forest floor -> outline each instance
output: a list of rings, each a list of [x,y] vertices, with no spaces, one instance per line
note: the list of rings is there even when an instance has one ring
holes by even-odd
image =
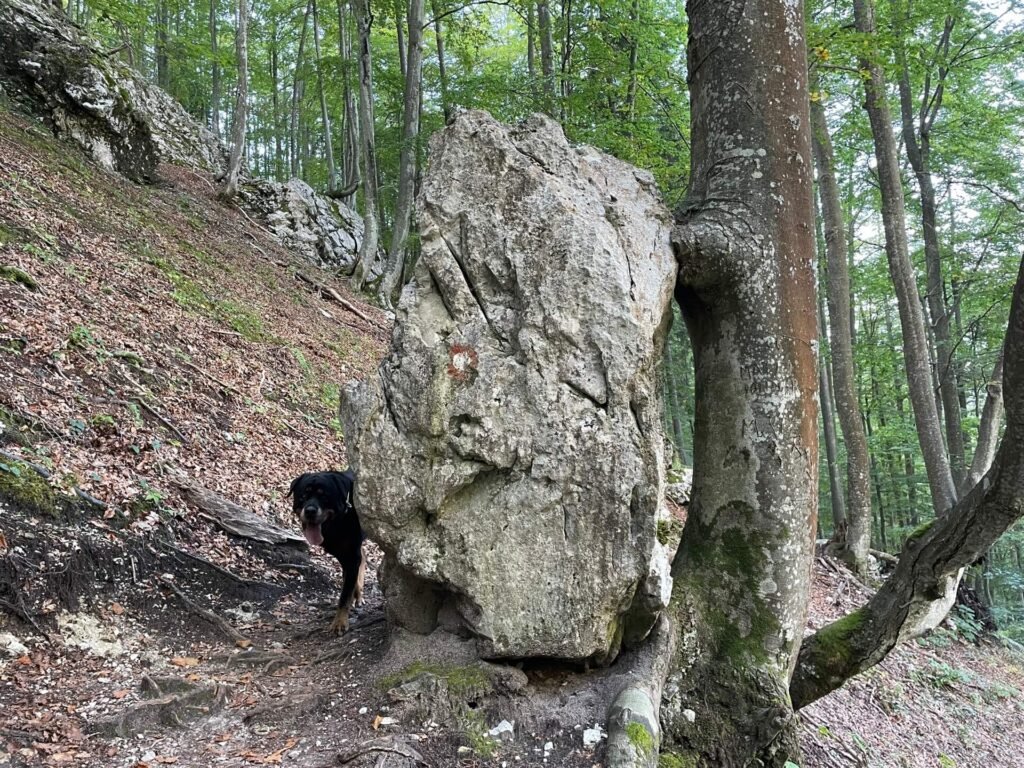
[[[588,722],[566,731],[519,727],[512,742],[486,738],[503,713],[465,711],[456,724],[408,719],[387,691],[403,676],[394,666],[375,573],[380,554],[372,549],[366,604],[355,612],[350,633],[336,638],[325,633],[340,580],[335,561],[299,546],[269,546],[227,535],[181,489],[195,485],[224,496],[279,527],[294,529],[285,493],[291,478],[304,471],[345,466],[344,442],[336,416],[339,386],[373,373],[391,334],[385,314],[350,294],[343,280],[296,260],[244,214],[215,200],[212,180],[183,169],[162,167],[158,184],[143,188],[99,171],[36,124],[0,111],[0,545],[0,765],[157,766],[360,765],[413,749],[432,766],[597,766],[601,757],[581,739]],[[1021,766],[1024,753],[1024,659],[992,643],[971,644],[952,625],[895,651],[884,663],[803,712],[805,766]],[[815,627],[861,604],[869,589],[823,558],[817,562],[810,626]],[[369,322],[310,289],[298,272],[352,300]],[[529,671],[530,686],[559,686],[576,672]],[[449,685],[471,692],[477,682],[472,672],[447,670]]]

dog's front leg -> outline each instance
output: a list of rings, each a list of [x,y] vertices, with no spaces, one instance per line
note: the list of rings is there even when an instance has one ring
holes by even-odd
[[[349,616],[357,586],[359,573],[362,563],[361,552],[356,557],[350,560],[342,560],[343,580],[343,587],[337,611],[329,629],[331,633],[340,634],[346,632],[348,628]]]

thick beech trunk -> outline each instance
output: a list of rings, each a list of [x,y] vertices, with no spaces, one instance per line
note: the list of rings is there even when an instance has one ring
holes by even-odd
[[[693,494],[687,524],[673,565],[674,591],[670,611],[679,634],[662,697],[663,744],[687,765],[781,765],[798,754],[788,686],[804,626],[817,513],[817,341],[810,138],[802,3],[785,0],[732,0],[716,3],[688,2],[692,131],[691,182],[674,240],[681,269],[676,293],[692,339],[696,379]]]
[[[862,572],[866,566],[871,533],[870,469],[866,436],[857,396],[853,353],[850,302],[850,286],[842,210],[838,185],[834,172],[833,148],[827,127],[823,102],[817,101],[811,104],[811,125],[815,162],[818,173],[818,188],[824,225],[825,251],[827,262],[827,296],[835,401],[847,454],[847,524],[845,530],[837,529],[836,545],[840,556],[857,572]]]
[[[349,18],[346,9],[349,0],[337,0],[339,39],[339,53],[343,66],[343,110],[344,123],[343,144],[343,184],[344,192],[341,196],[342,203],[350,207],[354,207],[356,191],[359,185],[359,139],[358,116],[351,86],[351,65],[353,60],[351,43]]]
[[[895,571],[864,607],[815,633],[803,643],[790,689],[794,706],[803,707],[842,685],[844,681],[881,661],[897,643],[910,639],[935,626],[947,613],[957,590],[949,588],[958,580],[963,569],[979,559],[1014,522],[1024,516],[1024,260],[1014,290],[1004,351],[1005,366],[1003,380],[1007,427],[993,465],[980,482],[947,513],[907,541]]]
[[[945,450],[940,422],[932,392],[932,381],[929,360],[929,344],[907,241],[905,206],[897,150],[887,98],[885,78],[882,68],[876,60],[865,57],[860,62],[861,69],[869,74],[865,82],[865,105],[873,135],[879,185],[882,198],[882,215],[889,269],[896,293],[901,323],[910,398],[931,492],[933,505],[937,514],[944,514],[956,502],[956,491]],[[869,38],[875,35],[874,7],[871,0],[854,0],[854,6],[857,31]]]
[[[236,46],[237,72],[236,99],[232,127],[232,147],[224,184],[220,192],[222,198],[233,199],[237,194],[242,161],[245,147],[247,116],[248,56],[247,34],[248,30],[248,0],[238,0],[237,11]]]
[[[300,143],[299,107],[304,95],[304,80],[301,75],[301,71],[303,64],[303,55],[310,11],[310,5],[306,4],[294,68],[290,118],[289,136],[290,172],[292,177],[300,177],[300,157],[302,153]]]

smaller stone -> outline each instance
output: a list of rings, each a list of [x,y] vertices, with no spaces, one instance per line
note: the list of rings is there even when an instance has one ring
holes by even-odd
[[[26,655],[29,650],[17,637],[9,633],[0,633],[0,647],[8,654],[13,657],[20,657]]]
[[[358,714],[363,715],[367,714],[368,710],[368,709],[365,705],[358,710]]]
[[[554,747],[553,742],[549,741],[545,743],[543,748],[544,758],[547,759]]]
[[[492,738],[504,741],[512,741],[514,738],[514,723],[507,720],[503,720],[493,728],[488,731],[488,735]]]
[[[464,756],[468,755],[472,753],[472,749],[467,746],[459,746],[457,750],[458,755]]]
[[[684,709],[682,712],[683,717],[690,723],[694,723],[696,718],[696,714],[694,710],[690,709]]]
[[[151,750],[144,753],[141,758],[141,762],[148,762],[156,759],[156,753]]]
[[[584,729],[582,737],[583,746],[589,748],[596,747],[606,735],[605,733],[599,724],[595,724],[593,728]]]

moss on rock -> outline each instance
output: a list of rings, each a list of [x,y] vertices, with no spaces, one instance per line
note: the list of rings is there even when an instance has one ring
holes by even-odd
[[[0,498],[28,511],[58,517],[61,513],[63,505],[60,497],[50,484],[25,462],[0,456]]]

